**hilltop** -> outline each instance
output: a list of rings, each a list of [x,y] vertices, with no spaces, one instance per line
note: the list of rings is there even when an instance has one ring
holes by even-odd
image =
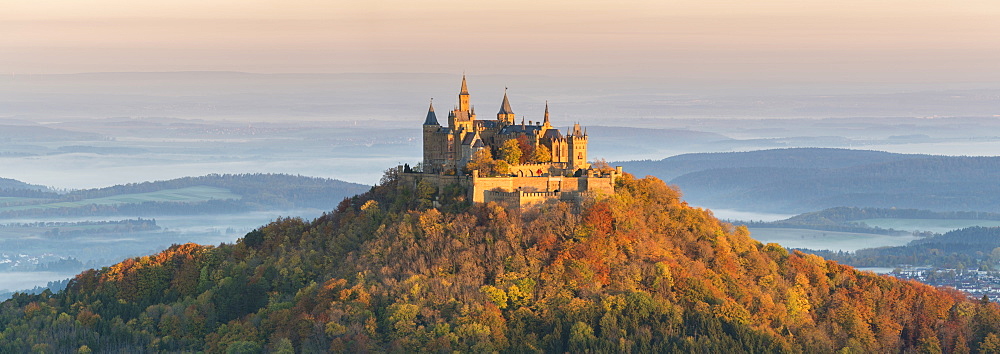
[[[929,209],[933,211],[971,211],[1000,212],[1000,187],[995,182],[1000,172],[1000,157],[941,156],[888,153],[884,152],[841,149],[796,148],[728,153],[687,154],[656,161],[638,161],[615,163],[638,175],[650,174],[665,179],[684,190],[686,199],[693,204],[706,207],[782,213],[800,213],[835,207],[863,207]]]
[[[524,209],[506,209],[496,204],[468,204],[460,190],[411,191],[388,175],[380,186],[342,202],[336,210],[315,220],[282,219],[247,234],[239,242],[216,247],[187,244],[78,275],[63,293],[16,296],[0,305],[0,351],[186,351],[231,352],[415,351],[522,352],[640,351],[649,352],[819,352],[984,351],[1000,349],[1000,305],[968,299],[964,294],[863,272],[817,257],[752,240],[746,228],[736,228],[680,201],[680,194],[655,178],[619,177],[614,196],[575,204],[555,201]],[[441,210],[421,207],[434,196],[443,206]]]

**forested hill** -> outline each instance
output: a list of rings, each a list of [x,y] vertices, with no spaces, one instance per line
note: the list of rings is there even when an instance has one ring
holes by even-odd
[[[868,273],[749,238],[747,230],[718,222],[708,211],[688,207],[673,190],[657,179],[620,178],[616,195],[581,205],[549,204],[521,211],[502,208],[496,204],[470,206],[457,188],[411,190],[398,188],[390,175],[384,185],[341,203],[337,210],[310,222],[284,218],[247,234],[237,244],[220,246],[178,245],[158,254],[79,274],[63,293],[19,296],[0,304],[0,352],[84,352],[205,351],[210,353],[412,351],[449,352],[748,352],[958,352],[1000,350],[1000,305],[968,299],[963,294]],[[444,209],[420,208],[435,196]]]
[[[1000,157],[963,157],[897,154],[869,151],[807,148],[770,150],[748,152],[681,155],[658,161],[640,161],[615,163],[638,175],[648,174],[668,179],[685,191],[685,197],[690,203],[704,207],[786,213],[798,213],[842,206],[860,207],[929,209],[935,211],[971,211],[1000,212],[1000,184],[995,183],[1000,174]]]
[[[868,267],[895,267],[902,264],[912,264],[929,265],[944,269],[974,269],[996,271],[996,265],[1000,260],[1000,227],[980,227],[976,226],[955,230],[939,235],[914,240],[903,246],[862,249],[852,253],[817,250],[806,250],[807,252],[830,258],[846,264]]]
[[[11,191],[16,190],[22,190],[45,191],[49,189],[43,186],[30,184],[20,181],[14,179],[4,178],[0,178],[0,190],[7,190]]]
[[[213,174],[199,177],[188,177],[164,181],[136,183],[95,189],[77,190],[66,193],[57,193],[45,190],[6,189],[0,190],[0,218],[48,217],[57,216],[153,216],[171,214],[233,213],[260,210],[276,210],[298,208],[310,208],[331,209],[340,199],[367,191],[370,186],[330,179],[281,174]]]

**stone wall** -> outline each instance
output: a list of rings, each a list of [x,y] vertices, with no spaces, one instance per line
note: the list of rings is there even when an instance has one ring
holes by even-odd
[[[547,176],[543,177],[479,177],[478,171],[473,171],[473,175],[452,175],[421,173],[400,173],[400,184],[415,188],[419,180],[426,180],[440,189],[447,185],[458,184],[469,189],[471,200],[476,203],[485,203],[491,201],[509,201],[521,205],[531,204],[552,199],[572,199],[584,194],[614,194],[614,179],[621,173],[620,169],[611,173],[603,175],[584,175],[580,177]]]

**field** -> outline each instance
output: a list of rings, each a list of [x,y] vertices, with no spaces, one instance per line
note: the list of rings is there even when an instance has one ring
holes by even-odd
[[[81,201],[62,202],[4,207],[0,208],[0,211],[39,209],[72,208],[95,204],[100,205],[112,205],[151,202],[200,202],[217,199],[240,199],[241,196],[231,193],[228,189],[204,186],[196,186],[178,189],[171,189],[154,192],[116,195],[115,196],[80,200]]]
[[[752,238],[764,243],[777,243],[787,248],[805,248],[821,250],[829,250],[854,251],[859,249],[888,246],[902,246],[917,237],[911,236],[893,236],[873,234],[840,232],[804,229],[778,228],[750,228]]]
[[[929,231],[937,233],[944,233],[950,231],[974,226],[993,227],[1000,226],[1000,221],[994,220],[975,220],[953,219],[873,219],[857,220],[853,222],[862,222],[870,226],[883,228],[910,231]]]

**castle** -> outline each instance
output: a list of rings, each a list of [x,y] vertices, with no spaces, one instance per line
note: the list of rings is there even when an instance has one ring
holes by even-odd
[[[565,135],[551,125],[547,101],[542,121],[525,123],[523,117],[518,124],[505,91],[496,119],[479,120],[471,103],[465,76],[463,75],[457,106],[448,114],[448,126],[441,126],[431,102],[423,124],[423,160],[416,172],[405,174],[404,180],[414,184],[423,179],[440,188],[455,183],[468,188],[472,202],[512,202],[520,206],[553,199],[576,200],[593,193],[613,193],[615,177],[621,174],[621,169],[593,168],[587,159],[588,134],[576,123]]]

